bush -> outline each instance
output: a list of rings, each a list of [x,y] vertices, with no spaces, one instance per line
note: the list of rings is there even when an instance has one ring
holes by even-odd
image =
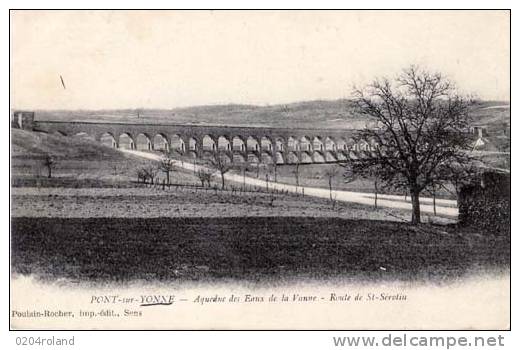
[[[459,220],[461,225],[478,227],[490,233],[497,234],[510,234],[510,174],[505,174],[488,172],[482,175],[482,182],[464,186],[459,193]]]

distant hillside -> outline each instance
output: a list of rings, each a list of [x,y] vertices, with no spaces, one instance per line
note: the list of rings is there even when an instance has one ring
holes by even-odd
[[[367,122],[367,118],[356,113],[352,101],[343,99],[331,101],[310,101],[279,105],[267,106],[241,105],[220,105],[200,106],[169,109],[133,109],[88,111],[84,110],[70,111],[36,111],[36,120],[58,120],[123,121],[138,123],[180,123],[261,126],[282,127],[288,127],[346,129],[354,129],[363,128]],[[482,101],[473,106],[471,113],[476,124],[489,126],[493,128],[502,128],[510,123],[510,102],[490,101]]]
[[[160,109],[121,110],[75,111],[36,111],[36,120],[71,120],[110,121],[130,121],[136,123],[181,123],[260,126],[284,127],[325,128],[343,128],[348,129],[364,127],[367,118],[354,114],[352,102],[347,100],[338,100],[336,101],[314,101],[294,103],[285,105],[262,106],[246,105],[219,105],[176,108],[168,110]]]
[[[475,124],[483,125],[488,127],[492,129],[506,125],[510,128],[510,103],[506,102],[480,102],[472,109],[471,113],[473,117]]]

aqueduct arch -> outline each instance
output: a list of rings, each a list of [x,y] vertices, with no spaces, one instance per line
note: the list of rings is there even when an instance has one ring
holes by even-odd
[[[261,154],[261,162],[264,164],[273,164],[273,162],[274,162],[272,157],[271,154],[265,151],[264,150]]]
[[[260,149],[258,140],[254,137],[253,136],[249,136],[247,139],[246,143],[247,147],[247,151],[253,151],[258,152]]]
[[[256,154],[252,153],[248,153],[247,156],[247,162],[250,164],[256,164],[256,165],[260,163],[260,160]]]
[[[118,146],[119,148],[128,149],[136,149],[135,144],[133,136],[131,134],[124,132],[125,133],[121,133],[118,138]]]
[[[273,148],[272,142],[270,138],[266,136],[263,136],[261,139],[261,150],[270,152],[274,149]]]
[[[317,136],[313,138],[312,147],[314,151],[320,151],[320,152],[324,151],[325,146],[324,145],[324,144],[319,136]]]
[[[113,148],[118,148],[118,143],[113,134],[109,132],[108,132],[100,135],[99,140],[103,145]]]
[[[142,151],[159,151],[170,150],[182,155],[199,158],[211,156],[216,151],[225,152],[232,162],[240,162],[288,164],[293,163],[335,162],[345,160],[352,151],[360,150],[371,151],[378,146],[372,142],[365,144],[359,144],[353,141],[354,130],[281,128],[225,126],[182,124],[155,124],[44,121],[36,121],[34,123],[34,130],[71,136],[76,135],[81,136],[92,135],[103,144],[110,147],[128,149],[138,149]]]
[[[135,139],[136,143],[136,149],[139,150],[153,150],[152,146],[153,144],[151,139],[149,135],[145,133],[139,133]]]
[[[197,151],[199,147],[199,143],[195,138],[191,137],[190,136],[189,143],[189,151]]]
[[[229,139],[225,136],[219,136],[218,139],[218,150],[221,151],[231,151],[231,143]]]
[[[186,150],[186,146],[184,141],[181,136],[177,134],[173,134],[170,139],[170,145],[172,150],[181,154],[183,154]]]
[[[312,162],[315,163],[325,163],[326,161],[324,154],[320,151],[319,150],[315,150],[312,154]]]
[[[285,152],[285,143],[283,139],[281,138],[276,138],[275,145],[277,151]]]
[[[333,139],[327,136],[325,140],[325,150],[328,151],[336,151],[336,144]]]
[[[302,136],[299,141],[299,150],[302,151],[306,152],[311,151],[312,144],[311,143],[310,139],[306,136]]]
[[[294,151],[292,151],[288,153],[287,158],[287,164],[295,164],[300,162],[300,160],[298,154]]]
[[[285,164],[285,159],[282,152],[278,151],[280,152],[276,152],[275,156],[276,164]]]
[[[346,151],[347,149],[347,143],[345,139],[341,137],[336,142],[336,149],[339,151]]]
[[[209,135],[204,135],[202,139],[202,145],[203,151],[210,151],[212,152],[216,150],[216,143],[213,137]]]
[[[311,154],[309,153],[311,152],[303,151],[301,152],[300,153],[300,163],[303,164],[308,164],[313,163],[313,159]]]
[[[170,149],[170,145],[167,136],[161,133],[157,133],[153,138],[152,143],[152,148],[153,150],[169,152]]]
[[[332,151],[325,151],[325,162],[337,162],[338,160],[338,159],[334,152]]]
[[[291,152],[298,151],[299,149],[299,143],[297,139],[292,136],[291,135],[288,139],[287,146],[288,151]]]
[[[236,163],[241,164],[246,162],[247,158],[241,153],[233,153],[233,162]]]
[[[233,151],[245,152],[246,150],[246,144],[243,139],[239,136],[235,136],[232,140],[232,147]]]

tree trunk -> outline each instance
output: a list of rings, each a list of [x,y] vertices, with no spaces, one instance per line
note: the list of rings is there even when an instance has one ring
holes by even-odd
[[[436,216],[436,190],[434,187],[433,192],[433,204],[434,216]]]
[[[52,169],[49,165],[48,170],[48,178],[51,178],[52,176]]]
[[[299,185],[299,164],[298,162],[295,169],[296,184],[297,188]]]
[[[167,184],[170,185],[170,172],[168,171],[166,172],[167,178]]]
[[[377,204],[378,198],[378,184],[377,180],[378,179],[374,180],[375,197],[375,203],[374,201],[375,209],[379,208],[378,207],[378,202]]]
[[[222,190],[224,190],[225,186],[225,182],[224,173],[221,172],[221,178],[222,186]]]
[[[420,212],[419,191],[418,191],[414,189],[410,191],[411,200],[412,204],[412,224],[417,224],[421,222],[420,213]]]

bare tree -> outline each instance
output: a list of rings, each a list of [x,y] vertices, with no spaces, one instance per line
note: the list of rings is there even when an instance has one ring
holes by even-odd
[[[325,170],[325,176],[327,177],[329,190],[330,200],[334,202],[333,193],[333,180],[339,175],[340,171],[339,167],[335,165],[330,167]]]
[[[46,155],[45,155],[43,163],[44,166],[47,170],[47,177],[50,178],[52,177],[52,170],[55,169],[57,161],[50,155],[48,154]]]
[[[202,187],[204,187],[207,182],[209,188],[210,186],[211,188],[211,182],[213,178],[213,174],[210,170],[200,168],[197,172],[197,176],[201,182]]]
[[[438,191],[437,185],[438,184],[434,183],[429,186],[428,191],[432,196],[433,200],[433,213],[435,217],[437,214],[436,207],[436,203],[437,189]]]
[[[421,222],[419,196],[423,190],[432,184],[441,180],[439,169],[445,165],[456,162],[464,166],[471,161],[467,153],[470,141],[468,108],[471,102],[457,95],[451,83],[439,73],[432,73],[413,66],[406,69],[392,82],[388,79],[377,80],[363,89],[355,89],[355,101],[359,112],[373,120],[375,124],[359,132],[356,138],[364,141],[371,145],[370,152],[355,162],[363,164],[363,168],[375,168],[374,174],[383,182],[396,188],[408,188],[412,203],[412,224]]]
[[[145,169],[139,168],[141,169],[137,169],[136,173],[137,177],[137,182],[139,183],[141,182],[146,183],[146,174],[144,170]]]
[[[143,167],[142,170],[145,181],[146,184],[148,179],[150,182],[153,186],[156,177],[157,175],[158,169],[152,165],[150,165]]]
[[[297,190],[299,186],[300,172],[300,162],[299,155],[296,161],[295,166],[295,167],[293,171],[294,177],[295,175],[296,185],[296,190]]]
[[[205,183],[205,178],[201,169],[200,168],[197,172],[196,170],[196,174],[200,182],[201,182],[201,186],[204,187]]]
[[[164,156],[159,162],[159,170],[166,174],[167,184],[168,185],[170,185],[170,174],[174,169],[174,160],[171,156],[171,153],[167,151],[164,152]]]
[[[221,181],[222,189],[226,188],[225,187],[225,175],[231,168],[231,166],[227,159],[226,155],[220,152],[216,151],[213,154],[213,156],[210,161],[212,167],[216,169],[219,173],[221,177]]]
[[[379,166],[371,166],[367,167],[363,161],[359,161],[359,159],[353,159],[349,157],[345,162],[339,163],[345,170],[343,175],[345,182],[352,182],[356,180],[361,179],[369,180],[373,183],[374,197],[374,208],[377,209],[378,207],[379,182],[379,178],[384,177],[384,169]],[[391,187],[391,184],[387,184],[383,187]]]
[[[270,166],[271,169],[273,173],[274,177],[274,182],[277,182],[277,172],[278,164],[277,162],[276,153],[273,160],[273,162]]]
[[[246,160],[246,161],[242,163],[241,170],[242,170],[243,184],[243,188],[245,191],[246,179],[246,172],[248,169],[249,165],[247,159]]]

